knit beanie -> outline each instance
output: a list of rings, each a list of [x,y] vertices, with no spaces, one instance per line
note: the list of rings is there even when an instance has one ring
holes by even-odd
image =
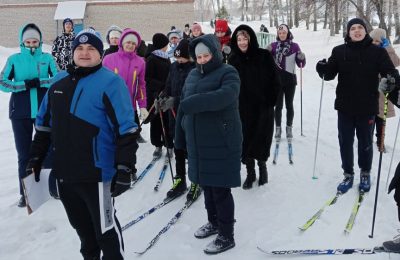
[[[109,38],[120,38],[121,36],[121,32],[116,30],[113,30],[109,32]]]
[[[174,30],[170,31],[167,35],[167,36],[170,42],[171,38],[175,37],[179,39],[181,39],[181,35],[179,30]]]
[[[154,50],[158,50],[163,48],[168,45],[169,42],[168,37],[161,33],[155,33],[152,38],[153,46]]]
[[[227,32],[228,28],[228,22],[225,20],[216,20],[215,25],[215,32]]]
[[[191,58],[189,56],[189,43],[186,39],[182,39],[179,43],[174,51],[174,57],[179,58],[177,57],[182,57],[187,59]]]
[[[120,33],[118,38],[120,38],[120,37],[122,33],[122,29],[119,27],[115,25],[111,25],[113,26],[110,26],[107,32],[106,36],[106,40],[109,45],[110,43],[110,36],[111,38],[110,34],[111,32],[116,31]]]
[[[378,42],[382,43],[382,39],[385,39],[386,37],[386,31],[384,29],[380,28],[375,28],[377,29],[372,30],[369,34],[373,40]]]
[[[208,53],[211,54],[211,52],[209,48],[202,42],[199,42],[195,47],[195,55],[197,56],[199,55]]]
[[[138,40],[137,36],[132,33],[128,33],[130,34],[125,35],[123,39],[122,40],[122,45],[127,42],[129,41],[134,42],[137,46],[138,44]]]
[[[355,24],[359,24],[363,26],[366,32],[368,32],[367,29],[365,22],[362,19],[358,18],[354,18],[350,20],[347,24],[347,35],[349,35],[349,33],[351,26]]]
[[[282,24],[278,26],[277,32],[282,31],[286,31],[287,33],[287,39],[292,40],[293,40],[293,36],[288,26],[289,25],[283,24]],[[280,39],[278,35],[277,35],[276,39],[279,41],[280,41]]]
[[[195,22],[192,26],[192,31],[196,30],[200,30],[200,32],[202,32],[202,28],[200,24],[196,23]]]
[[[69,22],[69,24],[70,22],[73,27],[74,23],[73,23],[72,19],[68,18],[65,18],[63,21],[63,27],[65,27],[65,24]]]
[[[98,33],[94,30],[89,28],[89,29],[82,30],[75,38],[72,45],[72,52],[74,52],[77,47],[81,44],[89,44],[96,48],[100,54],[101,56],[103,53],[103,43],[101,39],[100,34]]]
[[[40,34],[38,30],[32,27],[28,27],[23,33],[22,38],[22,42],[24,42],[28,39],[35,39],[39,41],[40,41]]]

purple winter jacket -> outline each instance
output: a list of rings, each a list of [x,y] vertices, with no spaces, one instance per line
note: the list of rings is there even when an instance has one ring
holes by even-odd
[[[144,59],[136,54],[136,51],[132,53],[125,52],[122,46],[122,42],[124,38],[127,34],[134,34],[137,38],[139,43],[141,42],[141,38],[139,34],[135,31],[131,29],[125,29],[122,34],[119,43],[119,48],[118,52],[111,54],[107,55],[103,60],[103,65],[107,68],[111,70],[116,74],[123,78],[129,91],[134,110],[136,111],[136,101],[140,108],[146,108],[147,104],[146,92],[145,71],[145,63]]]
[[[306,59],[302,60],[297,58],[297,54],[301,51],[299,45],[291,40],[285,41],[277,41],[270,44],[267,48],[271,53],[274,58],[275,62],[277,65],[281,76],[281,80],[283,84],[292,84],[296,85],[295,68],[296,64],[299,67],[304,67],[306,63]],[[290,42],[290,47],[289,51],[285,53],[280,61],[277,60],[277,52],[279,45],[286,42]]]

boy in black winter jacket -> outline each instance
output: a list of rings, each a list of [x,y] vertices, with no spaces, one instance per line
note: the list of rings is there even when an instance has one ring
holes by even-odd
[[[189,44],[186,39],[182,39],[174,51],[174,56],[176,60],[171,66],[167,80],[165,91],[166,97],[160,100],[160,107],[163,112],[171,111],[168,113],[169,121],[169,127],[170,135],[173,136],[175,127],[175,116],[179,106],[180,98],[185,81],[190,71],[195,68],[195,63],[190,59],[189,52]],[[167,197],[174,197],[182,195],[187,190],[186,177],[186,166],[185,160],[187,156],[186,151],[182,149],[178,149],[174,149],[176,165],[176,174],[173,186],[167,193]],[[187,195],[187,200],[194,200],[199,196],[201,191],[199,185],[195,184],[191,184],[189,192]]]
[[[340,152],[341,156],[344,179],[337,188],[339,193],[345,193],[352,187],[354,178],[353,161],[353,151],[354,135],[356,131],[358,142],[358,162],[360,169],[360,181],[359,190],[367,193],[370,189],[370,176],[373,154],[373,139],[372,135],[374,126],[375,115],[379,114],[378,103],[379,92],[378,94],[379,76],[391,75],[399,82],[399,73],[395,68],[386,50],[373,45],[371,37],[367,33],[366,26],[363,20],[355,18],[348,22],[347,27],[347,35],[345,39],[345,44],[334,47],[331,56],[328,60],[322,60],[317,63],[316,69],[320,77],[328,81],[334,79],[338,74],[338,83],[336,91],[335,109],[338,110],[338,125]]]

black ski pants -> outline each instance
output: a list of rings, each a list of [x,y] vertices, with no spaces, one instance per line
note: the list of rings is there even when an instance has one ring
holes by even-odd
[[[204,186],[203,189],[204,191],[205,205],[207,212],[208,217],[208,221],[214,225],[214,226],[218,226],[218,233],[223,236],[229,238],[233,238],[234,232],[234,202],[232,194],[230,188],[218,187]]]
[[[81,247],[80,251],[85,259],[100,259],[101,251],[103,255],[102,260],[117,260],[124,259],[124,247],[121,228],[115,214],[114,204],[114,200],[111,196],[110,188],[111,182],[87,183],[71,183],[59,182],[59,186],[60,198],[66,211],[71,226],[76,230],[81,242]]]
[[[373,132],[375,121],[374,123],[375,115],[365,115],[355,116],[346,114],[342,112],[338,111],[338,134],[342,164],[342,167],[345,173],[350,174],[354,174],[353,164],[354,166],[354,156],[353,152],[354,136],[356,134],[358,142],[358,165],[361,171],[366,172],[370,172],[372,164],[373,154]]]
[[[17,153],[18,159],[18,167],[19,185],[20,195],[23,195],[22,180],[26,175],[26,169],[29,159],[30,145],[31,147],[33,136],[34,124],[35,120],[30,118],[26,119],[11,119],[12,126]],[[49,190],[52,195],[57,195],[56,179],[51,175],[49,179]],[[43,163],[43,168],[51,168],[52,153],[48,153],[47,157]]]
[[[297,86],[293,84],[285,84],[287,85],[283,85],[278,95],[275,110],[275,122],[277,127],[282,125],[281,124],[282,114],[283,105],[283,101],[285,98],[286,116],[286,125],[288,126],[292,126],[293,122],[294,114],[294,108],[293,103],[296,87]]]
[[[160,147],[165,146],[169,148],[173,148],[173,140],[169,132],[169,129],[168,114],[162,112],[163,124],[161,124],[161,120],[160,115],[159,113],[155,115],[153,119],[150,122],[150,134],[151,144],[157,147]],[[165,132],[166,136],[166,140],[165,139],[164,141],[163,125]],[[164,142],[166,141],[166,144]]]

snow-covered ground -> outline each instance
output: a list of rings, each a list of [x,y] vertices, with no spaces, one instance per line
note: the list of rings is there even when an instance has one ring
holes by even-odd
[[[287,152],[284,139],[281,147],[280,156],[277,166],[268,161],[269,183],[262,187],[257,187],[246,191],[240,188],[233,189],[236,222],[235,229],[236,247],[212,259],[261,259],[269,257],[256,249],[258,245],[268,250],[283,249],[338,248],[372,247],[392,238],[397,233],[398,223],[396,206],[391,195],[387,195],[385,187],[399,117],[389,119],[387,124],[386,145],[389,152],[383,155],[381,182],[374,239],[367,238],[370,233],[378,168],[379,154],[375,148],[372,175],[372,188],[370,193],[366,195],[352,232],[346,236],[343,231],[356,197],[359,177],[356,173],[355,187],[337,201],[335,205],[327,209],[311,228],[305,232],[301,232],[298,228],[335,194],[337,184],[342,178],[336,125],[337,115],[333,107],[336,81],[325,82],[323,94],[319,145],[316,169],[317,180],[312,179],[317,126],[322,82],[315,71],[315,65],[318,60],[329,56],[333,46],[343,43],[341,36],[329,37],[329,30],[321,30],[314,32],[301,28],[293,29],[294,41],[299,43],[307,58],[307,64],[303,72],[303,129],[304,137],[300,136],[300,84],[295,97],[294,148],[294,165],[288,165]],[[17,162],[11,125],[8,116],[8,104],[9,94],[0,92],[0,131],[1,135],[0,158],[0,259],[14,260],[81,259],[79,251],[79,238],[69,224],[61,202],[56,200],[50,200],[34,214],[28,216],[26,210],[15,206],[18,199]],[[124,232],[126,259],[206,259],[202,248],[214,238],[199,240],[193,237],[193,232],[207,221],[203,197],[193,204],[180,219],[157,243],[151,250],[141,257],[136,256],[133,252],[145,248],[147,244],[183,205],[185,199],[183,196]],[[168,172],[159,192],[152,190],[158,179],[158,173],[162,166],[160,161],[145,178],[132,189],[116,199],[117,214],[122,226],[163,199],[167,191],[171,186],[171,178]],[[151,159],[153,148],[149,142],[140,146],[137,155],[138,160],[137,167],[139,174]],[[382,253],[375,255],[358,255],[337,257],[341,259],[400,259],[400,255]],[[9,49],[0,47],[0,67],[4,66],[7,56],[19,49]],[[395,151],[392,174],[399,160],[399,146]],[[149,141],[149,126],[145,124],[143,136]],[[261,22],[247,23],[258,31]],[[246,176],[245,167],[242,167],[242,179]],[[235,22],[231,25],[233,30],[241,22]],[[212,32],[205,24],[205,31]],[[329,259],[321,256],[314,259]],[[307,259],[307,257],[297,257],[296,259]],[[357,165],[357,155],[355,155],[355,165]],[[282,256],[275,258],[290,259]],[[300,70],[297,76],[300,82]]]

